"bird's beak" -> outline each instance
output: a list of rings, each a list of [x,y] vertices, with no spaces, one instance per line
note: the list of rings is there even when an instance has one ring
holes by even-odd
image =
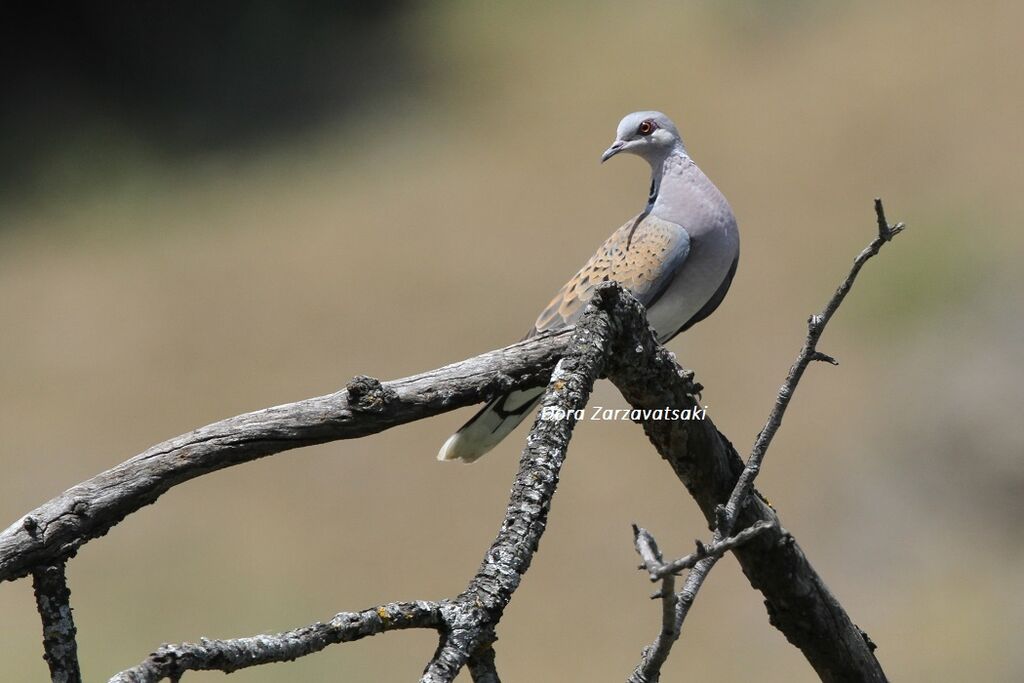
[[[603,163],[618,153],[624,148],[625,142],[617,139],[601,156],[601,162]]]

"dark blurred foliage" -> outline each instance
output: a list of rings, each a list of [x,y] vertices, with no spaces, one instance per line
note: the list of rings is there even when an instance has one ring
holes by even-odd
[[[45,168],[46,158],[80,142],[81,137],[115,129],[118,138],[127,133],[162,153],[177,155],[250,143],[286,131],[293,133],[341,112],[374,88],[405,86],[415,81],[410,71],[415,62],[399,31],[403,0],[272,0],[213,2],[189,2],[120,0],[100,2],[6,2],[0,10],[0,179],[7,192],[45,179],[32,177]]]

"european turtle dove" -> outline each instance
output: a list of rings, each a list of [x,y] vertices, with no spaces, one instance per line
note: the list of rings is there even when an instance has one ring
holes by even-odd
[[[735,273],[739,255],[739,237],[735,217],[724,196],[690,158],[674,123],[661,112],[643,111],[629,114],[619,124],[615,141],[601,156],[602,162],[622,152],[638,155],[651,165],[651,189],[645,209],[612,234],[576,275],[566,283],[539,317],[527,337],[572,325],[577,321],[597,284],[611,279],[619,282],[647,308],[647,318],[662,344],[711,314],[723,300]],[[473,462],[500,442],[536,407],[545,388],[519,390],[494,398],[444,443],[437,459]]]

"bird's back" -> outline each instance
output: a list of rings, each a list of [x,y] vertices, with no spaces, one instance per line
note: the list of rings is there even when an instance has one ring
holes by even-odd
[[[536,321],[533,333],[561,328],[576,323],[597,284],[610,280],[618,282],[643,304],[648,305],[658,297],[673,277],[678,266],[686,259],[689,248],[689,236],[680,226],[644,212],[629,220],[609,237],[588,261],[558,292]]]

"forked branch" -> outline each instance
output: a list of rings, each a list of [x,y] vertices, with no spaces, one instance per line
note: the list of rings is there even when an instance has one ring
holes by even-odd
[[[691,605],[708,574],[724,551],[716,552],[728,544],[730,549],[741,545],[766,529],[772,529],[781,536],[777,542],[789,543],[796,549],[795,541],[788,539],[768,510],[753,510],[750,516],[756,520],[737,535],[730,537],[743,509],[750,502],[754,481],[761,469],[765,455],[804,372],[812,361],[824,361],[836,365],[835,359],[817,350],[817,344],[828,323],[850,290],[863,265],[880,251],[881,247],[904,229],[904,224],[888,225],[881,199],[874,200],[878,235],[856,258],[851,269],[821,313],[809,316],[807,337],[779,392],[767,421],[756,440],[751,453],[724,503],[714,504],[713,515],[709,515],[714,534],[709,546],[698,543],[697,552],[670,563],[655,562],[637,546],[653,581],[667,577],[685,568],[692,568],[682,590],[672,599],[675,621],[670,627],[664,626],[652,645],[643,651],[640,661],[628,683],[653,683],[660,679],[660,670],[674,641],[679,635]],[[801,648],[824,681],[885,681],[885,675],[873,655],[874,645],[860,629],[836,623],[830,631],[836,641],[851,644],[849,655],[837,660],[828,653],[817,652],[822,637],[790,617],[800,615],[791,608],[773,610],[774,591],[762,587],[773,623],[784,631],[789,639]],[[681,460],[687,456],[674,451],[670,458],[683,481],[694,490],[688,481],[693,471]],[[840,609],[819,578],[804,571],[800,576],[808,580],[809,585],[823,592],[826,599]],[[794,553],[790,566],[799,566],[807,562],[801,553]],[[745,571],[754,566],[753,558],[745,563],[741,556]],[[644,544],[656,547],[653,537],[648,536]],[[714,500],[705,498],[705,515]],[[661,434],[663,448],[669,445]],[[657,434],[651,438],[658,445]],[[731,461],[734,452],[726,455]]]
[[[354,614],[340,614],[327,624],[315,624],[278,635],[226,640],[207,640],[197,644],[165,645],[139,665],[112,678],[110,683],[146,683],[168,677],[174,679],[187,670],[212,669],[228,672],[258,664],[290,660],[322,649],[332,643],[344,642],[398,628],[432,628],[439,632],[440,644],[421,677],[424,683],[445,683],[452,680],[468,664],[476,681],[498,681],[492,646],[494,630],[538,547],[576,420],[562,420],[536,420],[530,432],[500,531],[465,591],[452,599],[436,602],[396,603]],[[611,328],[607,313],[594,310],[573,330],[568,349],[553,371],[541,404],[571,416],[585,406],[594,383],[602,371],[610,344]]]
[[[613,282],[596,288],[593,299],[575,328],[536,338],[416,376],[390,382],[357,376],[343,391],[229,418],[167,441],[71,489],[24,516],[0,534],[0,582],[33,574],[43,594],[64,596],[39,605],[47,638],[47,659],[76,681],[75,640],[63,571],[64,563],[81,545],[104,534],[126,516],[151,503],[171,487],[206,473],[296,447],[367,435],[488,399],[511,388],[547,385],[542,404],[568,419],[536,420],[528,438],[500,531],[463,594],[435,602],[392,603],[275,635],[163,646],[139,665],[113,677],[114,681],[153,681],[198,669],[233,671],[245,666],[293,659],[339,643],[402,628],[436,629],[440,642],[421,679],[432,683],[452,680],[465,666],[480,683],[498,683],[493,646],[502,613],[529,567],[546,524],[578,410],[584,407],[595,380],[606,373],[634,409],[694,408],[692,377],[653,339],[642,306]],[[693,556],[665,565],[651,537],[637,533],[637,546],[650,573],[663,582],[663,626],[660,638],[666,656],[703,578],[723,552],[733,549],[752,585],[764,593],[771,621],[800,649],[824,680],[885,680],[865,635],[855,626],[762,498],[749,495],[760,463],[803,369],[813,360],[828,360],[814,345],[863,263],[903,226],[888,227],[878,201],[879,237],[858,259],[853,272],[821,315],[813,318],[808,342],[790,373],[795,381],[781,395],[746,467],[710,420],[642,422],[646,434],[699,504],[716,535]],[[692,566],[683,590],[674,594],[674,572]],[[59,622],[61,637],[50,638]]]

